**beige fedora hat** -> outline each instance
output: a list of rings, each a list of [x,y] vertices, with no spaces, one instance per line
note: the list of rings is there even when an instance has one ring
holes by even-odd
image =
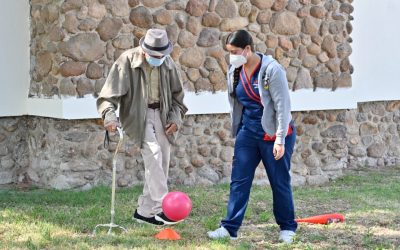
[[[169,55],[172,51],[173,47],[171,42],[168,39],[166,31],[161,29],[149,29],[146,33],[146,35],[140,39],[139,44],[145,53],[156,56]]]

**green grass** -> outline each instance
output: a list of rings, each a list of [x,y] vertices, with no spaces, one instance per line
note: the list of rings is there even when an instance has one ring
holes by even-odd
[[[400,249],[400,167],[375,170],[365,170],[353,173],[323,186],[294,188],[294,197],[296,205],[297,217],[306,217],[320,214],[337,212],[345,215],[346,219],[345,223],[321,225],[300,224],[294,244],[287,246],[277,241],[279,229],[275,222],[272,210],[272,200],[270,187],[253,186],[247,213],[237,241],[221,240],[214,241],[206,239],[206,232],[217,227],[221,218],[225,216],[229,185],[190,188],[179,186],[170,187],[171,190],[179,190],[188,193],[193,203],[193,211],[185,221],[173,227],[183,238],[178,241],[158,241],[153,236],[163,228],[135,223],[131,219],[131,215],[137,204],[137,199],[141,192],[142,187],[117,189],[116,214],[116,223],[127,228],[129,233],[123,234],[116,231],[112,236],[108,236],[105,231],[101,231],[95,236],[90,235],[96,224],[109,223],[110,217],[110,187],[98,187],[88,191],[64,191],[33,189],[28,190],[14,189],[0,189],[0,249]]]

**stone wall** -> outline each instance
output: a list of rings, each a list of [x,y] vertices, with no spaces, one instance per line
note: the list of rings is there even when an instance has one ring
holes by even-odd
[[[171,1],[155,0],[31,0],[31,72],[30,97],[53,97],[97,95],[101,88],[112,64],[123,51],[138,45],[138,41],[150,27],[158,27],[166,29],[174,47],[172,57],[180,64],[185,88],[190,91],[211,91],[226,90],[225,77],[227,66],[227,54],[222,47],[226,37],[232,30],[247,29],[253,35],[256,49],[263,53],[273,55],[287,70],[287,76],[291,90],[306,88],[326,88],[333,89],[351,86],[351,74],[353,69],[349,61],[352,26],[352,0],[177,0]]]
[[[123,51],[138,45],[138,41],[150,27],[165,28],[174,46],[172,56],[180,68],[186,91],[226,91],[225,76],[228,58],[222,42],[231,31],[241,28],[246,29],[253,35],[256,49],[263,53],[272,55],[286,68],[289,86],[293,91],[304,88],[328,88],[334,90],[339,87],[350,87],[353,68],[349,61],[352,26],[353,0],[180,0],[173,1],[156,0],[31,0],[31,82],[29,92],[29,97],[52,98],[97,96],[113,63]],[[118,137],[112,135],[109,149],[103,149],[104,131],[100,120],[61,120],[49,118],[25,116],[0,118],[0,185],[14,184],[62,189],[75,188],[87,189],[97,185],[110,183],[112,158]],[[342,175],[345,168],[372,167],[400,165],[400,101],[361,103],[357,110],[345,110],[298,112],[293,113],[298,133],[296,148],[292,161],[292,179],[294,185],[313,185],[323,183]],[[192,185],[229,182],[234,142],[229,135],[229,116],[225,114],[215,115],[195,115],[187,116],[171,156],[170,183]],[[143,179],[143,164],[138,146],[127,139],[117,157],[118,186],[123,187],[141,183]],[[269,184],[261,165],[256,172],[255,184]]]
[[[104,132],[100,120],[63,120],[28,116],[16,118],[0,118],[0,184],[19,184],[61,189],[74,188],[88,188],[101,184],[109,184],[111,180],[111,164],[118,137],[112,136],[109,149],[103,149]],[[400,165],[400,100],[399,101],[383,102],[360,103],[358,110],[345,110],[298,112],[293,113],[298,134],[296,147],[292,160],[292,179],[294,185],[311,185],[320,184],[343,175],[346,168],[377,167]],[[173,149],[170,166],[170,183],[192,185],[221,183],[229,181],[234,142],[229,136],[229,114],[218,115],[195,115],[186,117],[177,144]],[[117,158],[118,186],[124,187],[141,183],[143,179],[143,164],[138,146],[127,140]],[[261,164],[256,173],[255,184],[269,184]]]

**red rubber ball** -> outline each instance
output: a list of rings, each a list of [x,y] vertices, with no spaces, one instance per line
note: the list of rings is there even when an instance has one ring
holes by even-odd
[[[176,192],[169,192],[164,198],[162,204],[162,208],[165,215],[167,217],[171,220],[175,221],[179,221],[185,219],[190,213],[192,209],[192,203],[188,195],[184,193],[179,191],[174,191]]]

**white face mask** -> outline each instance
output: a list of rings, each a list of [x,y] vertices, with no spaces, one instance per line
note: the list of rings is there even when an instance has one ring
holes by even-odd
[[[239,55],[230,54],[230,56],[229,60],[231,65],[235,68],[237,68],[241,66],[247,62],[247,61],[246,57],[242,55],[244,51],[243,49],[243,52]]]
[[[147,54],[145,54],[146,61],[152,66],[156,67],[161,66],[165,59],[165,56],[161,58],[156,58],[151,56]]]

